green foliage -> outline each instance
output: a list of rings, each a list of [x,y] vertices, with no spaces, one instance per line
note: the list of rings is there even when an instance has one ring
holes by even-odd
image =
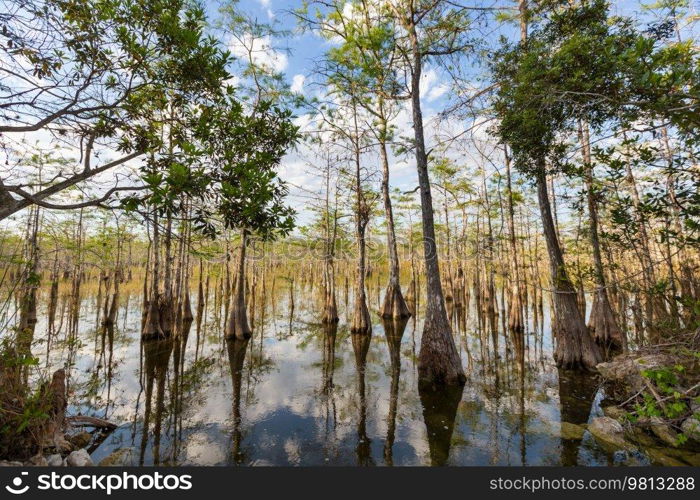
[[[41,431],[48,418],[48,403],[45,392],[41,389],[42,384],[38,384],[39,389],[32,390],[26,382],[29,370],[38,365],[38,359],[34,357],[28,352],[16,349],[15,342],[10,338],[5,336],[0,343],[0,385],[2,389],[0,393],[0,457],[25,457],[37,452],[39,444],[38,440],[41,435]]]
[[[683,416],[688,413],[689,408],[686,395],[681,394],[678,390],[678,386],[680,382],[679,376],[684,372],[685,368],[681,365],[676,365],[672,367],[664,367],[652,369],[647,369],[642,371],[642,376],[648,379],[658,390],[660,395],[665,400],[662,405],[653,394],[646,392],[643,395],[643,402],[635,404],[635,410],[637,417],[660,417],[670,419],[676,419]]]
[[[698,122],[698,59],[689,44],[675,44],[659,47],[656,37],[637,31],[631,19],[608,16],[608,3],[603,0],[596,0],[575,6],[558,7],[544,13],[543,20],[532,32],[526,44],[503,43],[503,47],[495,54],[492,70],[499,87],[493,104],[499,118],[498,133],[505,142],[511,146],[517,168],[527,173],[538,171],[546,164],[562,169],[568,147],[562,138],[574,131],[579,121],[587,122],[595,132],[616,123],[629,123],[642,117],[665,116],[684,133],[696,135]]]
[[[230,97],[203,110],[196,123],[196,133],[202,144],[210,182],[206,189],[214,189],[217,211],[223,217],[224,227],[246,229],[265,239],[288,234],[294,226],[294,210],[283,203],[289,189],[277,176],[276,170],[282,158],[298,139],[298,128],[291,122],[292,112],[268,101],[261,101],[252,113],[245,113],[241,104]]]

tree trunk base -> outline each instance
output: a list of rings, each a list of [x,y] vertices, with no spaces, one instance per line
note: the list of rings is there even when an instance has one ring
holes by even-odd
[[[624,345],[623,333],[618,326],[607,295],[603,290],[597,290],[594,296],[588,327],[590,332],[597,344],[613,351],[618,351],[622,349]]]
[[[160,324],[160,312],[156,303],[157,299],[154,298],[148,303],[146,316],[142,330],[142,340],[152,340],[165,338],[164,332],[162,330]]]
[[[407,318],[411,316],[411,313],[403,297],[400,286],[395,283],[390,283],[387,287],[384,298],[384,302],[380,311],[380,316],[385,319],[394,318],[394,319]]]
[[[361,297],[357,299],[356,298],[350,330],[354,334],[368,334],[371,330],[371,317],[364,297]]]
[[[187,290],[185,291],[184,302],[182,308],[182,317],[183,321],[193,321],[194,319],[189,294]]]
[[[226,328],[226,339],[231,340],[235,339],[242,340],[250,339],[252,335],[252,330],[249,325],[245,305],[234,305],[230,312]]]
[[[321,320],[322,324],[331,324],[339,322],[339,318],[337,310],[337,306],[334,298],[326,299],[326,304],[324,308],[324,312]]]
[[[162,300],[159,308],[160,324],[162,332],[165,338],[171,337],[174,331],[175,321],[175,310],[173,306],[172,300]]]
[[[443,314],[445,321],[432,317],[426,317],[421,342],[418,365],[419,383],[429,386],[452,385],[463,385],[466,381],[466,377],[462,368],[461,360],[456,348],[449,323],[448,324],[446,314]]]

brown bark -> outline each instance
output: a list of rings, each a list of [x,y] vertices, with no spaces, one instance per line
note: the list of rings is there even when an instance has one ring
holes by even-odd
[[[510,250],[510,276],[509,301],[508,327],[517,352],[524,351],[524,329],[522,295],[519,258],[515,231],[514,214],[514,207],[510,158],[507,148],[504,148],[506,171],[507,203],[507,213],[508,239]],[[523,5],[524,1],[521,1],[521,10]]]
[[[355,134],[353,142],[355,161],[355,179],[356,201],[355,214],[356,228],[356,237],[358,248],[357,270],[355,298],[350,329],[352,333],[368,333],[371,329],[371,319],[367,305],[365,279],[367,274],[366,265],[366,229],[369,219],[369,208],[365,199],[362,186],[360,156],[359,131],[357,120],[357,113],[356,104],[353,100],[353,114]]]
[[[549,202],[545,169],[543,162],[539,168],[536,180],[537,185],[538,199],[545,239],[549,255],[553,292],[554,312],[556,319],[556,333],[557,343],[554,357],[558,367],[576,369],[593,369],[602,360],[598,348],[587,330],[583,316],[577,305],[576,291],[567,274],[562,252],[558,240]]]
[[[618,326],[609,299],[604,272],[599,238],[598,219],[598,209],[596,197],[594,191],[594,182],[589,133],[587,125],[579,123],[579,137],[583,149],[584,169],[590,225],[590,235],[595,273],[596,289],[594,303],[595,307],[592,307],[589,328],[594,338],[599,344],[614,350],[620,350],[625,343],[622,332]]]
[[[386,288],[383,305],[380,310],[380,315],[384,318],[402,318],[410,316],[410,312],[402,294],[400,284],[400,277],[399,261],[396,242],[394,218],[389,188],[389,164],[385,138],[386,136],[386,123],[384,120],[380,144],[380,153],[382,165],[382,180],[381,187],[384,204],[385,214],[387,225],[387,245],[389,253],[390,266],[389,271],[389,282]]]
[[[336,281],[334,260],[338,221],[337,214],[337,192],[336,190],[335,203],[333,214],[332,228],[331,230],[330,189],[330,160],[326,172],[325,223],[326,243],[325,241],[324,294],[324,310],[322,318],[322,323],[326,324],[335,323],[339,321],[336,296]]]
[[[423,57],[419,43],[415,20],[411,14],[405,21],[411,48],[411,98],[415,143],[415,149],[417,169],[421,199],[424,255],[426,276],[426,311],[418,365],[419,377],[423,383],[438,384],[464,384],[466,380],[461,364],[461,360],[452,335],[452,331],[446,312],[441,282],[436,242],[431,188],[428,170],[428,160],[426,151],[420,97],[420,85]]]
[[[248,242],[248,238],[249,234],[247,229],[241,230],[241,244],[239,253],[238,270],[235,280],[235,290],[231,302],[229,314],[226,325],[225,333],[227,339],[234,339],[244,340],[251,337],[252,331],[248,323],[246,303],[245,276],[245,269],[246,249]]]

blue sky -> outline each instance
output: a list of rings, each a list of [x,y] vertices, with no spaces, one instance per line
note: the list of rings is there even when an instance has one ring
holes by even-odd
[[[238,7],[263,22],[277,22],[280,28],[291,31],[290,36],[276,42],[274,46],[266,46],[264,40],[258,55],[261,61],[271,65],[283,74],[293,89],[309,96],[322,91],[322,87],[313,84],[314,65],[330,46],[328,42],[311,33],[299,33],[294,16],[288,12],[302,5],[302,0],[239,0]],[[493,154],[496,141],[490,140],[487,126],[473,127],[473,118],[456,118],[438,123],[437,114],[446,107],[452,93],[449,79],[435,66],[428,65],[424,70],[422,85],[422,102],[428,146],[434,145],[436,132],[444,137],[469,129],[462,141],[454,143],[446,154],[471,170],[481,167],[492,172],[501,166],[500,154]],[[286,156],[280,169],[280,175],[290,185],[290,203],[299,213],[298,223],[303,225],[309,221],[309,198],[321,193],[321,180],[308,166],[311,156],[308,147],[304,146]],[[406,191],[416,187],[415,164],[411,157],[391,157],[391,186]],[[95,178],[85,188],[89,195],[92,191],[102,192],[114,185],[115,177],[131,176],[136,183],[138,160]],[[649,13],[642,14],[640,0],[613,1],[613,11],[635,17],[643,23],[650,19]],[[399,135],[412,136],[412,122],[408,108],[404,108],[395,120]],[[21,138],[28,146],[37,143],[52,145],[52,137],[41,131]],[[497,26],[494,22],[484,29],[492,41],[501,33],[515,33],[513,27]],[[218,8],[221,0],[205,0],[209,18],[212,22],[219,17]],[[59,197],[55,201],[79,201],[85,193],[74,190]],[[472,4],[504,5],[515,6],[515,0],[475,0]],[[377,154],[365,154],[362,161],[370,170],[378,167]],[[64,147],[56,153],[67,159],[80,157],[77,150]],[[475,80],[484,70],[478,67],[469,69],[469,76],[474,78],[474,88],[484,84]],[[20,182],[27,169],[17,168],[9,181]],[[489,157],[485,159],[474,150],[477,142],[481,143]],[[303,110],[297,110],[299,124],[303,125],[306,121]],[[697,0],[691,0],[691,10],[697,14],[700,4]],[[697,33],[686,29],[684,36],[697,38]],[[102,157],[107,158],[114,156],[114,152],[105,150]],[[478,188],[481,179],[476,178],[472,181]],[[14,218],[7,223],[12,227]],[[470,176],[466,171],[460,175]]]
[[[284,73],[293,90],[304,93],[308,97],[322,93],[324,88],[318,85],[318,79],[314,77],[314,67],[316,62],[330,46],[330,43],[311,33],[301,33],[297,26],[295,18],[290,11],[301,6],[301,0],[241,0],[239,4],[241,9],[263,22],[278,22],[278,27],[293,32],[287,39],[275,41],[273,46],[267,46],[267,42],[261,42],[261,50],[258,55],[260,62],[265,63]],[[309,214],[306,206],[311,192],[321,193],[321,179],[311,172],[308,166],[309,152],[304,146],[286,156],[280,171],[281,177],[290,183],[290,202],[299,213],[298,223],[303,224],[309,221]],[[449,90],[448,82],[436,67],[427,66],[424,71],[422,89],[424,113],[427,125],[444,108]],[[411,157],[396,157],[392,155],[392,187],[404,190],[412,189],[417,183],[414,163]],[[409,108],[405,108],[398,116],[396,122],[399,134],[404,136],[413,134]],[[363,162],[371,169],[377,164],[377,156],[370,153],[363,156]],[[216,18],[218,2],[208,3],[211,18]],[[305,123],[304,110],[297,110],[299,124]],[[235,56],[236,48],[232,47]]]
[[[301,92],[308,96],[322,92],[323,88],[314,84],[313,70],[315,63],[329,47],[330,43],[311,33],[300,33],[293,15],[288,12],[301,6],[303,0],[239,0],[239,8],[263,22],[275,22],[280,28],[291,31],[290,36],[273,44],[262,41],[258,52],[259,62],[268,64],[285,75],[293,90]],[[456,118],[438,125],[437,114],[445,108],[449,100],[451,91],[449,79],[435,66],[428,65],[424,70],[422,86],[422,101],[428,144],[435,144],[435,131],[444,137],[461,132],[473,126],[473,118]],[[281,177],[289,182],[291,190],[290,201],[299,213],[299,223],[303,224],[309,221],[307,206],[310,192],[321,192],[321,180],[308,169],[309,151],[303,147],[286,157],[280,170]],[[487,126],[480,126],[467,136],[462,143],[456,143],[447,155],[476,168],[493,169],[501,160],[497,154],[486,160],[474,151],[475,140],[492,153],[496,141],[490,140]],[[410,157],[392,157],[391,176],[392,187],[404,190],[412,189],[416,184],[415,164]],[[642,21],[650,20],[648,12],[642,13],[641,2],[637,0],[612,1],[612,11],[618,14],[630,15]],[[412,121],[407,107],[395,120],[399,135],[412,135]],[[480,35],[489,37],[494,42],[500,34],[515,34],[514,29],[490,23]],[[503,6],[515,7],[516,0],[484,0],[472,2],[476,5]],[[218,0],[209,0],[210,18],[217,18]],[[376,155],[367,154],[362,159],[371,169],[377,161]],[[484,70],[477,67],[468,70],[475,80]],[[304,110],[298,110],[298,124],[305,124]],[[692,1],[691,9],[698,10],[697,1]],[[479,87],[484,84],[475,81],[474,86]],[[233,51],[235,56],[237,47],[232,46]]]

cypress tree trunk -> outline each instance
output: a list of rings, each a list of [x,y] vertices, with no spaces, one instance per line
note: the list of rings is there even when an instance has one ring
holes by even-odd
[[[411,88],[412,111],[414,126],[416,160],[421,199],[424,255],[426,276],[427,298],[425,318],[418,365],[419,377],[423,383],[444,384],[463,384],[466,380],[452,334],[452,330],[446,312],[441,282],[436,244],[432,198],[424,136],[423,123],[420,99],[420,82],[422,66],[422,57],[415,24],[411,16],[406,27],[410,38],[412,63]]]
[[[511,333],[512,339],[518,353],[524,350],[524,330],[521,281],[514,221],[514,211],[511,170],[510,165],[510,159],[507,148],[504,147],[505,163],[506,167],[507,207],[507,221],[509,236],[509,243],[511,256],[509,302],[509,306],[508,327]]]
[[[335,268],[334,265],[335,243],[337,231],[337,190],[336,193],[336,206],[333,213],[333,227],[331,231],[331,218],[329,194],[330,186],[330,163],[326,172],[326,195],[325,202],[326,213],[325,230],[326,234],[324,278],[324,312],[322,318],[322,323],[326,324],[333,323],[337,323],[339,319],[337,310]]]
[[[623,338],[623,334],[617,324],[608,295],[604,273],[599,239],[597,202],[595,198],[593,173],[591,160],[589,132],[586,125],[579,124],[579,136],[583,148],[585,179],[587,191],[587,198],[590,221],[590,235],[595,272],[596,290],[589,322],[589,328],[595,340],[600,344],[615,350],[621,349],[625,343]]]
[[[245,267],[246,250],[249,234],[247,229],[241,230],[241,244],[238,265],[238,271],[235,280],[235,288],[225,331],[227,340],[234,339],[245,340],[251,337],[252,331],[248,323],[245,297],[246,293],[245,288]]]
[[[356,103],[353,99],[353,113],[355,134],[354,141],[356,205],[355,209],[356,227],[356,236],[358,247],[358,255],[355,298],[350,331],[356,333],[368,333],[371,329],[371,319],[367,305],[365,285],[366,271],[366,243],[365,236],[366,228],[369,218],[369,208],[364,197],[362,186],[360,156],[359,131],[357,120]]]
[[[549,202],[544,161],[541,162],[536,179],[538,199],[545,239],[549,255],[553,292],[554,313],[556,320],[556,335],[557,343],[554,357],[558,367],[574,369],[593,369],[602,360],[598,348],[587,330],[583,316],[577,305],[576,291],[567,274],[562,252],[558,240]]]
[[[410,313],[401,291],[400,282],[400,278],[399,261],[397,249],[393,212],[389,188],[389,164],[386,143],[386,120],[382,124],[380,144],[380,153],[382,165],[382,181],[381,186],[387,225],[387,245],[389,252],[390,263],[389,282],[386,289],[383,304],[381,308],[380,315],[384,318],[402,318],[409,317]]]
[[[635,217],[639,234],[642,271],[646,287],[648,290],[645,296],[645,313],[647,325],[647,330],[650,334],[650,337],[656,337],[657,330],[655,324],[666,319],[668,314],[663,298],[658,294],[648,292],[657,284],[657,279],[655,271],[655,267],[649,243],[651,241],[649,235],[647,228],[647,222],[641,210],[641,199],[635,178],[629,162],[625,162],[626,174],[626,179],[629,185],[630,192],[635,212]],[[625,140],[628,138],[624,136]]]

